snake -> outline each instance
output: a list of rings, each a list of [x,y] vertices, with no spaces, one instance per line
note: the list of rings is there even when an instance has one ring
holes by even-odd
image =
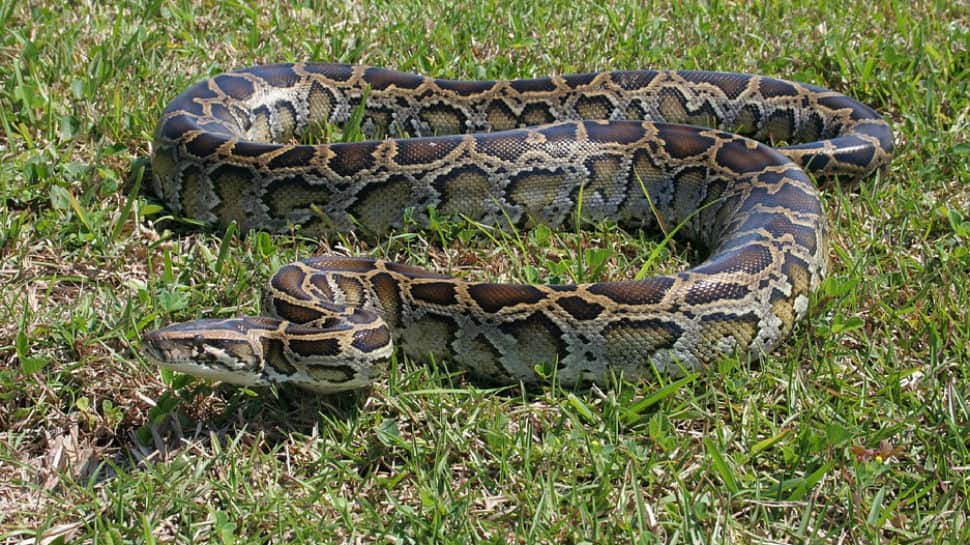
[[[326,394],[367,387],[378,381],[399,352],[418,360],[448,361],[481,380],[502,384],[606,384],[698,372],[729,356],[762,358],[790,336],[828,270],[829,234],[819,187],[830,182],[852,184],[889,163],[895,146],[889,123],[870,107],[827,88],[764,76],[721,72],[657,70],[613,71],[502,81],[448,80],[370,66],[307,62],[256,66],[216,75],[190,86],[164,109],[152,143],[152,191],[174,214],[209,228],[321,236],[351,231],[379,240],[402,230],[423,228],[445,216],[512,230],[606,221],[619,227],[681,237],[707,252],[702,262],[674,274],[572,285],[479,282],[371,257],[324,255],[281,266],[269,280],[259,315],[176,323],[145,333],[142,344],[149,361],[179,372],[244,386],[294,385]]]

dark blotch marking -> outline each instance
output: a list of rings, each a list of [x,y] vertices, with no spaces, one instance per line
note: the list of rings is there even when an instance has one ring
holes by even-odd
[[[540,131],[550,145],[559,142],[568,144],[574,142],[577,136],[578,123],[563,123],[544,128]]]
[[[495,85],[495,81],[483,80],[435,80],[435,84],[443,90],[453,92],[458,95],[463,96],[468,96],[477,94],[490,89]]]
[[[740,230],[745,230],[753,228],[763,228],[774,237],[780,237],[786,234],[790,235],[796,243],[814,253],[817,247],[817,236],[816,230],[792,223],[785,215],[777,213],[765,213],[763,214],[752,214],[750,218],[746,221]]]
[[[563,76],[567,85],[574,88],[587,85],[593,81],[597,74],[595,73],[586,73],[582,74],[576,74]]]
[[[654,121],[673,123],[686,123],[689,113],[686,106],[687,98],[684,94],[681,89],[665,86],[660,89],[659,94],[660,103],[663,103],[665,98],[668,98],[682,107],[672,111],[660,111],[662,118],[658,119]],[[680,111],[682,109],[685,111]]]
[[[338,290],[344,294],[345,298],[345,303],[350,306],[355,306],[360,304],[362,298],[366,296],[365,286],[361,280],[354,276],[333,275],[333,279],[337,286]]]
[[[398,331],[397,343],[410,356],[416,358],[427,358],[430,354],[437,358],[450,358],[454,355],[452,345],[459,327],[452,318],[431,313],[427,313],[405,326],[408,332]],[[424,337],[429,332],[440,332],[441,334],[432,345]]]
[[[746,287],[737,284],[712,281],[701,281],[694,284],[688,289],[685,301],[689,304],[693,305],[706,304],[716,301],[726,299],[740,299],[749,294],[750,290]]]
[[[760,81],[759,89],[765,98],[769,98],[779,96],[793,96],[797,94],[797,90],[795,86],[790,83],[772,78],[765,78]]]
[[[851,110],[851,119],[879,119],[881,116],[870,108],[848,97],[841,95],[835,95],[818,99],[819,104],[833,110],[838,110],[847,109]]]
[[[282,99],[273,103],[273,108],[276,112],[279,119],[285,123],[296,123],[299,118],[299,115],[293,103],[288,100]],[[287,121],[287,116],[279,115],[284,110],[290,113]],[[291,130],[295,127],[284,127],[284,130]]]
[[[234,137],[234,132],[227,127],[222,121],[209,118],[205,118],[198,123],[198,129],[206,132],[230,138]]]
[[[442,159],[456,148],[463,140],[459,137],[437,137],[435,138],[407,139],[397,141],[397,153],[394,157],[395,162],[401,165],[418,165],[425,164]]]
[[[405,212],[408,208],[419,208],[421,204],[401,204],[405,203],[418,203],[413,182],[408,176],[401,174],[393,174],[382,180],[378,179],[371,181],[359,189],[349,210],[351,214],[358,222],[358,231],[372,235],[385,232],[393,226],[403,224]],[[373,207],[380,208],[381,212],[377,213]]]
[[[237,100],[245,100],[250,98],[254,92],[254,84],[249,80],[238,75],[226,74],[213,77],[216,86],[224,92],[228,96]]]
[[[476,146],[481,152],[499,157],[507,161],[516,161],[519,155],[531,147],[525,144],[526,133],[524,131],[516,130],[514,131],[506,131],[488,134],[482,134],[477,137]]]
[[[324,123],[328,121],[334,107],[338,100],[334,90],[330,87],[314,79],[310,84],[310,91],[307,93],[308,101],[307,105],[310,109],[310,117],[308,120],[311,125]],[[313,100],[321,100],[325,100],[326,104],[315,103]],[[324,107],[324,112],[313,110]]]
[[[861,166],[867,166],[872,160],[875,154],[875,148],[869,143],[854,137],[846,137],[833,140],[839,151],[834,154],[836,159],[839,161]]]
[[[868,123],[861,123],[852,129],[852,133],[856,135],[867,135],[878,139],[880,145],[887,153],[891,154],[895,148],[892,132],[887,124],[881,121]]]
[[[274,299],[273,306],[277,314],[282,318],[298,323],[307,323],[324,317],[324,314],[311,308],[300,305],[295,305],[279,299]]]
[[[327,281],[327,274],[318,274],[310,275],[309,283],[318,291],[320,296],[326,300],[333,300],[333,293],[330,286]]]
[[[203,81],[194,85],[176,99],[177,101],[183,99],[212,99],[220,97],[221,95],[210,87],[210,81]]]
[[[304,357],[309,357],[321,355],[326,356],[335,356],[339,354],[340,350],[339,341],[336,339],[315,339],[311,340],[291,338],[288,343],[292,351]],[[290,332],[289,327],[286,332]]]
[[[771,294],[769,298],[769,302],[774,303],[780,301],[786,301],[790,299],[789,295],[782,291],[776,288],[771,289]],[[786,324],[785,329],[789,328]]]
[[[285,168],[301,168],[307,166],[316,153],[313,146],[299,145],[279,154],[269,161],[268,165],[270,169]]]
[[[804,155],[799,159],[801,161],[800,165],[807,171],[814,172],[819,172],[824,170],[828,166],[832,159],[832,158],[828,153],[824,151],[821,145],[817,145],[819,152],[814,154]]]
[[[485,312],[494,313],[505,307],[523,303],[534,304],[543,298],[543,292],[533,286],[521,284],[500,284],[478,283],[467,286],[469,293],[474,300]]]
[[[361,171],[372,168],[374,164],[374,154],[380,142],[354,142],[356,143],[333,144],[329,147],[334,154],[328,161],[327,166],[339,176],[352,177]]]
[[[187,151],[193,155],[202,158],[215,154],[219,148],[228,142],[229,138],[225,136],[211,133],[201,133],[185,144]]]
[[[691,200],[697,200],[702,197],[704,190],[701,186],[706,179],[708,172],[707,167],[701,166],[691,166],[680,169],[674,176],[674,185],[676,194],[674,198],[687,198]]]
[[[677,73],[689,82],[704,83],[709,83],[716,86],[724,92],[726,96],[732,99],[736,98],[746,89],[747,85],[750,80],[750,76],[740,74],[720,72],[694,71],[681,71]]]
[[[388,128],[393,121],[395,110],[391,107],[380,105],[367,105],[365,109],[364,120],[371,120],[374,124],[378,132],[387,132]]]
[[[616,71],[611,73],[612,80],[621,88],[625,90],[634,90],[641,89],[655,79],[657,75],[657,71],[650,71],[639,70],[635,71]]]
[[[258,157],[264,154],[278,150],[281,146],[278,144],[274,144],[249,141],[237,141],[233,146],[233,150],[232,151],[234,155],[245,157]]]
[[[643,102],[635,101],[636,102],[631,102],[626,105],[627,111],[626,118],[632,120],[653,120],[653,117],[644,106]]]
[[[272,86],[284,88],[293,86],[300,81],[299,75],[294,72],[292,64],[277,64],[273,65],[265,65],[242,71],[249,72],[263,79]]]
[[[350,79],[353,74],[353,69],[352,65],[331,63],[306,63],[303,68],[310,73],[320,74],[328,79],[338,81],[345,81]]]
[[[724,144],[717,152],[716,161],[731,170],[741,174],[762,171],[766,166],[779,165],[786,163],[788,159],[763,144],[751,150],[743,141],[737,140]]]
[[[465,367],[475,379],[485,384],[506,385],[514,383],[518,383],[520,379],[512,377],[508,370],[501,365],[502,358],[502,354],[485,335],[479,334],[469,341],[476,347],[477,351],[487,353],[490,358],[486,366],[477,365],[473,367],[465,365]],[[455,358],[459,363],[463,363],[460,358]]]
[[[715,256],[710,260],[693,269],[693,272],[704,274],[733,273],[739,273],[756,274],[761,272],[771,263],[772,255],[768,248],[759,244],[749,244],[739,249]]]
[[[411,295],[416,299],[432,304],[449,306],[457,303],[455,288],[454,283],[444,282],[433,282],[429,283],[419,283],[414,285],[411,289]]]
[[[371,284],[376,295],[381,304],[384,312],[382,316],[385,321],[392,329],[397,327],[400,322],[401,316],[401,299],[397,282],[388,273],[380,273],[375,275],[371,279]]]
[[[786,257],[782,267],[782,272],[790,278],[797,274],[803,274],[807,277],[809,274],[810,267],[808,263],[796,256],[789,254]]]
[[[300,287],[305,276],[303,271],[300,267],[290,264],[282,267],[271,277],[270,284],[274,289],[292,296],[305,300],[310,298]]]
[[[747,202],[753,205],[757,203],[767,207],[780,207],[806,213],[821,215],[820,201],[816,193],[810,189],[803,189],[792,183],[786,183],[771,191],[766,188],[760,187],[752,190]]]
[[[755,138],[759,132],[765,130],[762,109],[753,104],[748,104],[742,107],[741,112],[746,112],[750,118],[752,124],[743,127],[736,125],[732,125],[724,128],[733,133],[752,138]],[[743,117],[740,112],[736,118]]]
[[[750,313],[738,314],[712,313],[701,316],[699,320],[703,323],[727,322],[728,323],[741,322],[751,324],[756,324],[761,320],[754,312],[748,312]]]
[[[616,121],[608,123],[598,123],[586,121],[584,126],[590,140],[594,142],[601,142],[625,144],[631,144],[640,140],[646,135],[642,124],[637,121]]]
[[[364,352],[369,352],[384,346],[391,342],[391,336],[387,326],[379,326],[361,330],[353,334],[352,346]]]
[[[528,79],[514,80],[509,82],[509,86],[514,90],[520,93],[541,92],[550,92],[555,90],[556,86],[551,78],[540,78],[536,79]]]
[[[288,360],[285,353],[285,345],[280,339],[272,338],[262,338],[262,357],[273,369],[282,374],[289,376],[294,374],[297,370]]]
[[[198,129],[198,122],[196,118],[188,115],[177,115],[165,121],[160,128],[159,133],[164,138],[172,140],[178,140],[184,133]]]
[[[364,80],[375,90],[385,90],[393,86],[402,89],[416,89],[426,78],[417,74],[394,71],[380,68],[368,68],[364,74]]]
[[[212,117],[223,122],[226,127],[231,129],[235,132],[238,131],[238,122],[230,110],[226,106],[216,103],[210,104],[210,110]]]
[[[575,319],[580,320],[588,320],[595,319],[603,310],[603,306],[597,303],[587,301],[579,296],[561,297],[557,302],[559,306]]]
[[[222,323],[235,329],[239,332],[244,334],[253,329],[272,331],[277,329],[280,324],[280,320],[271,317],[263,316],[248,316],[241,319],[233,319],[221,321]]]
[[[673,158],[682,159],[705,153],[715,143],[715,139],[701,135],[697,129],[689,126],[660,124],[657,128],[659,137],[664,141],[664,148]]]
[[[635,282],[607,282],[590,285],[588,291],[593,294],[606,296],[615,302],[621,304],[659,304],[669,289],[674,283],[674,279],[670,277],[658,276]]]

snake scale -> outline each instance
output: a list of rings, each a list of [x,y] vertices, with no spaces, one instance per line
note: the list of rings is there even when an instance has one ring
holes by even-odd
[[[415,221],[426,226],[433,211],[498,226],[562,225],[573,221],[610,219],[625,227],[662,231],[682,224],[681,235],[710,250],[707,260],[685,271],[640,280],[571,285],[498,284],[471,282],[388,261],[358,257],[322,256],[283,266],[269,281],[263,316],[178,323],[145,334],[144,345],[150,360],[178,371],[244,385],[290,383],[327,393],[367,386],[378,377],[396,346],[411,357],[450,360],[491,382],[535,384],[554,374],[562,384],[605,383],[618,376],[633,380],[658,372],[677,374],[701,368],[727,354],[762,355],[777,346],[806,312],[810,294],[826,274],[828,233],[815,180],[855,181],[889,162],[894,146],[890,127],[874,110],[844,95],[815,86],[759,76],[699,71],[617,71],[509,81],[452,81],[359,65],[303,63],[258,66],[212,77],[189,88],[166,108],[155,135],[152,163],[154,191],[174,213],[222,230],[235,221],[241,229],[316,235],[353,229],[378,238]],[[299,138],[355,122],[371,141],[302,145]]]

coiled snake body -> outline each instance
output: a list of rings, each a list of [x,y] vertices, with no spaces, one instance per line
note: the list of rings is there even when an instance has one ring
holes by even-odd
[[[152,163],[155,192],[177,213],[223,229],[234,221],[242,228],[281,232],[295,227],[308,234],[355,229],[376,237],[402,227],[406,217],[427,224],[430,209],[495,225],[563,224],[577,219],[615,219],[620,225],[656,229],[684,224],[682,234],[711,250],[706,261],[685,271],[644,280],[544,286],[469,282],[378,259],[325,256],[284,266],[271,278],[264,307],[269,316],[181,323],[145,334],[145,347],[152,360],[183,372],[248,385],[289,382],[326,393],[362,387],[375,380],[396,344],[411,356],[451,359],[492,382],[540,382],[539,365],[552,370],[561,383],[606,382],[618,375],[632,380],[656,371],[681,374],[733,353],[761,354],[774,349],[806,312],[809,295],[826,273],[827,235],[819,194],[804,168],[820,179],[856,180],[888,162],[893,150],[892,131],[875,111],[847,97],[818,87],[757,76],[708,72],[639,71],[598,73],[514,81],[449,81],[364,66],[305,64],[260,66],[214,77],[190,88],[168,106],[157,129]],[[293,140],[329,123],[342,125],[356,115],[365,135],[417,137],[319,145],[298,144]],[[757,141],[789,144],[773,149]]]

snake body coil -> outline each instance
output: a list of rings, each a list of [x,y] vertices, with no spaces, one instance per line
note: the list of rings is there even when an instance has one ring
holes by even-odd
[[[306,234],[355,229],[377,237],[403,226],[406,217],[427,224],[430,209],[495,225],[559,225],[577,219],[613,219],[625,226],[652,229],[683,224],[684,236],[710,249],[708,260],[684,272],[641,280],[551,286],[473,283],[386,261],[348,257],[318,257],[282,267],[269,282],[265,309],[270,316],[180,323],[145,334],[145,345],[152,360],[183,372],[249,385],[289,382],[328,393],[371,384],[396,345],[415,358],[433,356],[458,362],[477,375],[496,382],[539,382],[536,365],[552,366],[561,383],[606,382],[618,374],[632,380],[658,370],[677,374],[736,352],[759,354],[772,350],[806,312],[809,295],[825,275],[827,248],[825,221],[817,190],[803,169],[822,179],[856,180],[888,162],[893,150],[892,131],[875,111],[849,98],[823,88],[764,77],[710,72],[610,72],[514,81],[449,81],[364,66],[307,64],[261,66],[217,76],[191,87],[168,106],[157,129],[152,162],[155,192],[177,213],[223,229],[234,221],[242,228],[282,232],[296,227]],[[293,139],[350,121],[357,114],[365,136],[417,137],[319,145],[297,144]],[[774,149],[757,141],[788,144]]]

